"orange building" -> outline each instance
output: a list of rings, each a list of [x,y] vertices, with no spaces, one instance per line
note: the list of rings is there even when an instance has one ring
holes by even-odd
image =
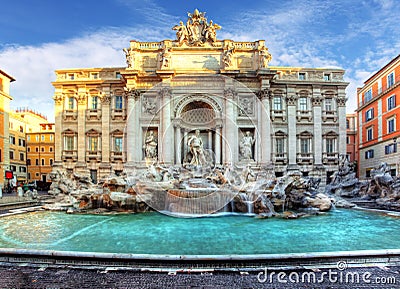
[[[5,171],[10,169],[9,150],[9,128],[8,124],[9,122],[9,113],[10,101],[13,99],[10,95],[10,83],[16,80],[15,79],[0,69],[0,187],[4,188],[5,178]]]
[[[397,148],[397,144],[400,140],[399,138],[400,134],[399,130],[400,126],[400,55],[398,55],[377,72],[364,82],[364,86],[358,89],[358,103],[357,116],[358,120],[359,162],[359,178],[369,177],[371,168],[378,167],[380,163],[386,162],[391,171],[392,175],[397,175],[399,172],[400,153]]]
[[[49,180],[48,174],[52,171],[52,166],[54,161],[55,153],[55,140],[54,136],[55,132],[55,123],[41,123],[40,126],[40,130],[35,132],[29,132],[26,134],[27,144],[27,157],[28,179],[30,181],[39,181],[48,182]]]
[[[357,115],[358,114],[355,113],[351,114],[347,114],[346,117],[346,147],[347,157],[350,162],[358,161],[356,151],[357,153]]]

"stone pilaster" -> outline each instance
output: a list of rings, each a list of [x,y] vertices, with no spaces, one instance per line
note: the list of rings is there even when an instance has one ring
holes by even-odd
[[[87,93],[84,91],[78,91],[77,104],[78,102],[78,138],[77,142],[78,146],[77,145],[78,157],[78,161],[75,167],[78,173],[85,173],[86,165],[86,139],[85,130],[86,126],[85,125],[86,123],[85,114],[87,106]]]
[[[224,90],[225,112],[225,118],[224,137],[225,139],[223,153],[224,158],[223,161],[224,164],[231,164],[238,161],[238,150],[237,146],[238,142],[238,129],[236,125],[236,120],[233,101],[236,94],[235,90],[229,87]],[[231,79],[227,79],[228,81]]]
[[[314,166],[322,166],[322,156],[323,152],[322,135],[322,99],[321,94],[320,87],[313,87],[312,104],[314,123],[313,127],[314,153]]]
[[[63,141],[62,137],[63,125],[63,110],[64,96],[61,94],[56,94],[53,98],[55,102],[55,128],[56,126],[55,135],[55,158],[53,166],[56,167],[62,166],[62,155]]]
[[[221,142],[221,126],[219,125],[217,125],[215,135],[215,162],[216,164],[220,164],[221,162],[221,149],[222,151]]]
[[[168,87],[163,87],[159,92],[160,97],[162,105],[161,114],[162,118],[161,125],[161,138],[159,144],[161,141],[161,161],[166,164],[172,164],[174,155],[173,156],[174,150],[174,132],[173,127],[171,123],[171,89]]]
[[[291,170],[298,169],[298,166],[296,160],[297,149],[296,126],[296,106],[297,98],[294,89],[288,88],[286,100],[287,105],[288,121],[288,165],[287,170]]]
[[[111,173],[110,156],[110,146],[111,148],[110,139],[110,109],[111,97],[109,91],[104,91],[101,100],[101,122],[102,136],[101,140],[102,156],[102,161],[100,165],[100,173],[99,171],[100,178],[108,175]]]
[[[261,157],[260,161],[262,165],[267,165],[271,163],[271,131],[270,108],[270,101],[271,95],[269,89],[264,89],[259,92],[258,95],[262,103],[260,114],[261,123],[260,124],[260,143],[256,144],[261,150]]]
[[[128,116],[126,124],[126,144],[127,162],[126,166],[133,166],[138,165],[141,159],[141,152],[140,135],[139,133],[140,129],[139,125],[140,107],[140,92],[135,89],[126,89],[125,94],[127,98],[127,114]]]
[[[346,102],[347,100],[345,92],[345,88],[338,88],[338,93],[337,102],[338,108],[339,130],[339,155],[345,155],[347,154],[346,133]]]

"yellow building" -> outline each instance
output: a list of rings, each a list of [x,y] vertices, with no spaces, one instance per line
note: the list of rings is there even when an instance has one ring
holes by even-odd
[[[0,70],[0,185],[3,189],[5,180],[5,171],[9,169],[9,126],[7,125],[9,121],[9,111],[10,101],[13,99],[10,95],[10,83],[16,80],[13,77],[4,72],[5,71]]]
[[[47,182],[49,181],[48,174],[51,172],[54,159],[54,141],[55,127],[54,123],[41,123],[40,126],[40,130],[35,132],[29,132],[26,134],[27,146],[27,159],[28,179],[31,183],[31,181],[40,181]]]
[[[28,181],[28,171],[29,163],[27,155],[28,142],[27,139],[27,134],[37,133],[38,134],[43,131],[48,129],[48,122],[45,116],[29,109],[25,108],[10,112],[9,127],[9,136],[10,148],[9,152],[10,162],[10,168],[17,177],[19,183]],[[37,166],[42,165],[42,159],[39,159]],[[47,158],[43,163],[44,167],[49,161]],[[50,136],[48,139],[43,142],[50,142]],[[46,152],[52,153],[47,148]],[[39,173],[39,180],[41,180],[41,176]],[[52,125],[50,130],[55,128]],[[36,165],[36,161],[34,161],[33,165]],[[43,138],[40,136],[39,141]],[[55,137],[51,137],[52,141]],[[41,147],[40,149],[45,149]]]

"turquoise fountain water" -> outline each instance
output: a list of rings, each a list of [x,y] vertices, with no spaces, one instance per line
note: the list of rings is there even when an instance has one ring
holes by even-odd
[[[267,219],[259,219],[236,215],[189,219],[169,217],[158,213],[150,213],[106,216],[98,215],[70,215],[63,213],[39,212],[0,218],[0,247],[7,248],[91,252],[185,255],[262,254],[317,252],[388,249],[400,249],[400,219],[382,214],[353,210],[336,210],[321,216],[302,218],[294,220],[286,220],[277,218]]]

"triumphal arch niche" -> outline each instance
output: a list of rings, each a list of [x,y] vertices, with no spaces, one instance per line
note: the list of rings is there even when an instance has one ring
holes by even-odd
[[[200,164],[211,161],[216,164],[236,163],[240,162],[271,163],[271,124],[268,110],[262,104],[262,99],[267,98],[269,83],[276,73],[267,68],[271,57],[263,41],[251,42],[234,42],[230,40],[217,40],[216,31],[222,27],[206,19],[205,13],[196,10],[189,14],[185,25],[182,21],[171,29],[176,30],[176,41],[166,40],[155,43],[144,43],[131,41],[129,49],[124,49],[126,56],[128,67],[122,74],[126,82],[126,88],[130,110],[127,121],[127,163],[135,166],[149,163],[156,160],[168,164]],[[203,150],[199,160],[196,156],[196,152],[190,144],[199,139]],[[248,78],[242,70],[252,71],[252,77]],[[238,81],[234,79],[238,77],[243,77]],[[262,92],[257,95],[261,88]]]

